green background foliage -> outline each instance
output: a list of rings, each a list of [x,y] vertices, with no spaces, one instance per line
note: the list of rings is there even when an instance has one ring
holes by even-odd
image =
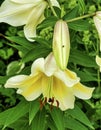
[[[93,22],[92,17],[68,23],[69,28],[70,32],[71,46],[68,68],[76,72],[79,77],[81,78],[81,82],[86,85],[90,87],[94,87],[96,88],[93,94],[92,99],[86,101],[82,101],[79,99],[76,100],[75,108],[70,110],[66,110],[65,112],[61,111],[59,108],[55,107],[51,110],[48,104],[40,111],[40,106],[39,99],[31,102],[27,102],[22,96],[16,94],[16,90],[12,89],[5,89],[3,86],[8,78],[14,75],[21,74],[30,74],[30,66],[34,60],[40,57],[46,57],[52,50],[52,42],[53,32],[54,26],[57,20],[57,18],[53,16],[49,7],[45,12],[46,19],[37,27],[37,32],[38,36],[35,38],[35,42],[31,43],[24,38],[23,29],[22,27],[13,27],[7,24],[0,23],[0,129],[5,130],[64,130],[96,130],[101,129],[101,90],[100,81],[99,77],[100,77],[99,69],[95,62],[95,57],[98,53],[99,41],[98,35]],[[84,0],[58,0],[61,6],[62,12],[54,6],[54,8],[59,18],[61,15],[63,19],[67,21],[68,20],[81,16],[85,14],[92,13],[98,10],[101,10],[101,0],[88,0],[90,1]],[[0,3],[4,2],[1,0]]]

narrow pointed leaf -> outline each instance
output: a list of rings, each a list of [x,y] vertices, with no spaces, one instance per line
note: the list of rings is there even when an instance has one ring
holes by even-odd
[[[64,112],[60,111],[61,110],[54,107],[55,108],[51,111],[50,112],[52,118],[55,123],[56,126],[58,130],[65,130],[64,124],[63,113]]]
[[[40,105],[39,107],[39,102],[37,100],[35,101],[30,102],[29,111],[29,124],[31,124],[31,123],[39,109]]]
[[[38,130],[45,130],[46,120],[46,112],[43,108],[42,111],[40,109],[39,111],[36,115],[32,122],[31,129],[31,130],[35,130],[33,129]]]
[[[16,121],[17,120],[21,117],[25,115],[28,111],[28,108],[29,104],[25,101],[20,102],[17,106],[16,106],[5,111],[1,113],[0,114],[0,125],[3,125],[4,127],[5,128]]]
[[[72,116],[72,117],[76,119],[85,125],[91,128],[92,130],[93,128],[93,127],[91,123],[85,113],[76,105],[75,104],[75,108],[67,111],[68,114]]]

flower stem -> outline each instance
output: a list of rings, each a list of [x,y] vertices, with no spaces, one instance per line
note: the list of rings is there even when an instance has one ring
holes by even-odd
[[[90,17],[95,15],[97,13],[91,13],[93,14],[89,14],[85,15],[75,18],[68,20],[67,19],[67,23],[72,22],[85,18]]]
[[[101,87],[100,86],[100,70],[98,68],[98,89],[99,91]]]
[[[58,17],[54,9],[50,0],[47,0],[48,3],[50,8],[51,9],[54,16],[57,17]]]

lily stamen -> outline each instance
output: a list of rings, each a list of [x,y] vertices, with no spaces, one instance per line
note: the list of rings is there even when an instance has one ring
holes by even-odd
[[[57,106],[58,109],[59,107],[59,102],[60,101],[56,100]]]

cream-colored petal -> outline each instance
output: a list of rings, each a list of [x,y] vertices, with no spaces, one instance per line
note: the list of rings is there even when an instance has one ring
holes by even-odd
[[[34,75],[39,72],[43,72],[44,70],[44,58],[40,58],[36,59],[33,63],[31,67],[31,75]]]
[[[71,71],[67,69],[63,71],[59,70],[56,72],[55,72],[54,76],[58,78],[63,82],[64,82],[66,86],[71,87],[80,81],[80,79],[81,78],[77,77],[76,73]]]
[[[44,65],[45,69],[45,73],[47,76],[51,76],[57,71],[58,71],[59,68],[58,67],[56,64],[56,62],[54,58],[53,53],[51,53],[46,57],[45,62],[45,67]]]
[[[18,75],[13,77],[12,77],[7,80],[4,86],[6,88],[18,88],[22,87],[22,82],[28,79],[29,76],[25,75]]]
[[[74,108],[74,104],[75,98],[71,90],[71,88],[67,88],[66,85],[56,78],[54,78],[53,84],[54,82],[53,87],[53,94],[55,98],[59,103],[59,105],[60,109],[64,111],[65,110],[70,108],[70,109]]]
[[[100,68],[100,73],[101,71],[101,59],[97,54],[96,56],[96,62],[97,64]]]
[[[77,83],[77,84],[73,86],[72,90],[75,96],[81,99],[87,99],[91,98],[92,94],[94,90],[94,88],[91,88],[87,87],[80,83]]]
[[[100,15],[101,11],[99,14],[97,14],[93,17],[94,23],[98,32],[98,33],[100,40],[100,52],[101,50],[101,13]]]
[[[57,0],[50,0],[52,5],[52,6],[56,6],[56,7],[60,8],[60,6]]]
[[[30,84],[26,87],[25,87],[18,89],[17,93],[23,95],[26,99],[26,100],[30,101],[34,100],[41,95],[42,91],[41,89],[42,83],[41,85],[42,81],[41,82],[42,78],[41,75],[42,77],[41,73],[38,75],[34,76],[31,82],[31,84]]]
[[[16,4],[12,2],[9,0],[5,0],[1,6],[0,9],[0,22],[4,22],[9,24],[13,26],[19,26],[23,25],[27,23],[28,17],[30,14],[33,8],[32,9],[33,5],[34,4],[27,4],[25,5],[21,4],[23,5],[17,4]]]
[[[46,3],[45,1],[41,3],[34,8],[33,9],[33,10],[29,16],[27,23],[24,28],[24,33],[26,37],[29,41],[34,41],[34,39],[32,38],[36,37],[36,28],[39,23],[43,21],[44,17],[44,9],[45,9],[47,5],[47,1]]]
[[[44,75],[42,78],[42,90],[43,96],[48,98],[48,99],[53,97],[52,93],[53,81],[53,77],[48,77]]]
[[[9,0],[16,3],[24,4],[28,4],[31,3],[36,4],[45,0]]]
[[[43,96],[49,98],[47,99],[52,98],[54,98],[54,102],[53,104],[54,106],[58,106],[58,102],[59,104],[59,108],[64,111],[65,110],[69,108],[73,108],[74,106],[75,97],[74,97],[72,92],[71,89],[72,88],[67,88],[65,84],[58,79],[54,77],[43,77],[42,82],[42,90]]]

